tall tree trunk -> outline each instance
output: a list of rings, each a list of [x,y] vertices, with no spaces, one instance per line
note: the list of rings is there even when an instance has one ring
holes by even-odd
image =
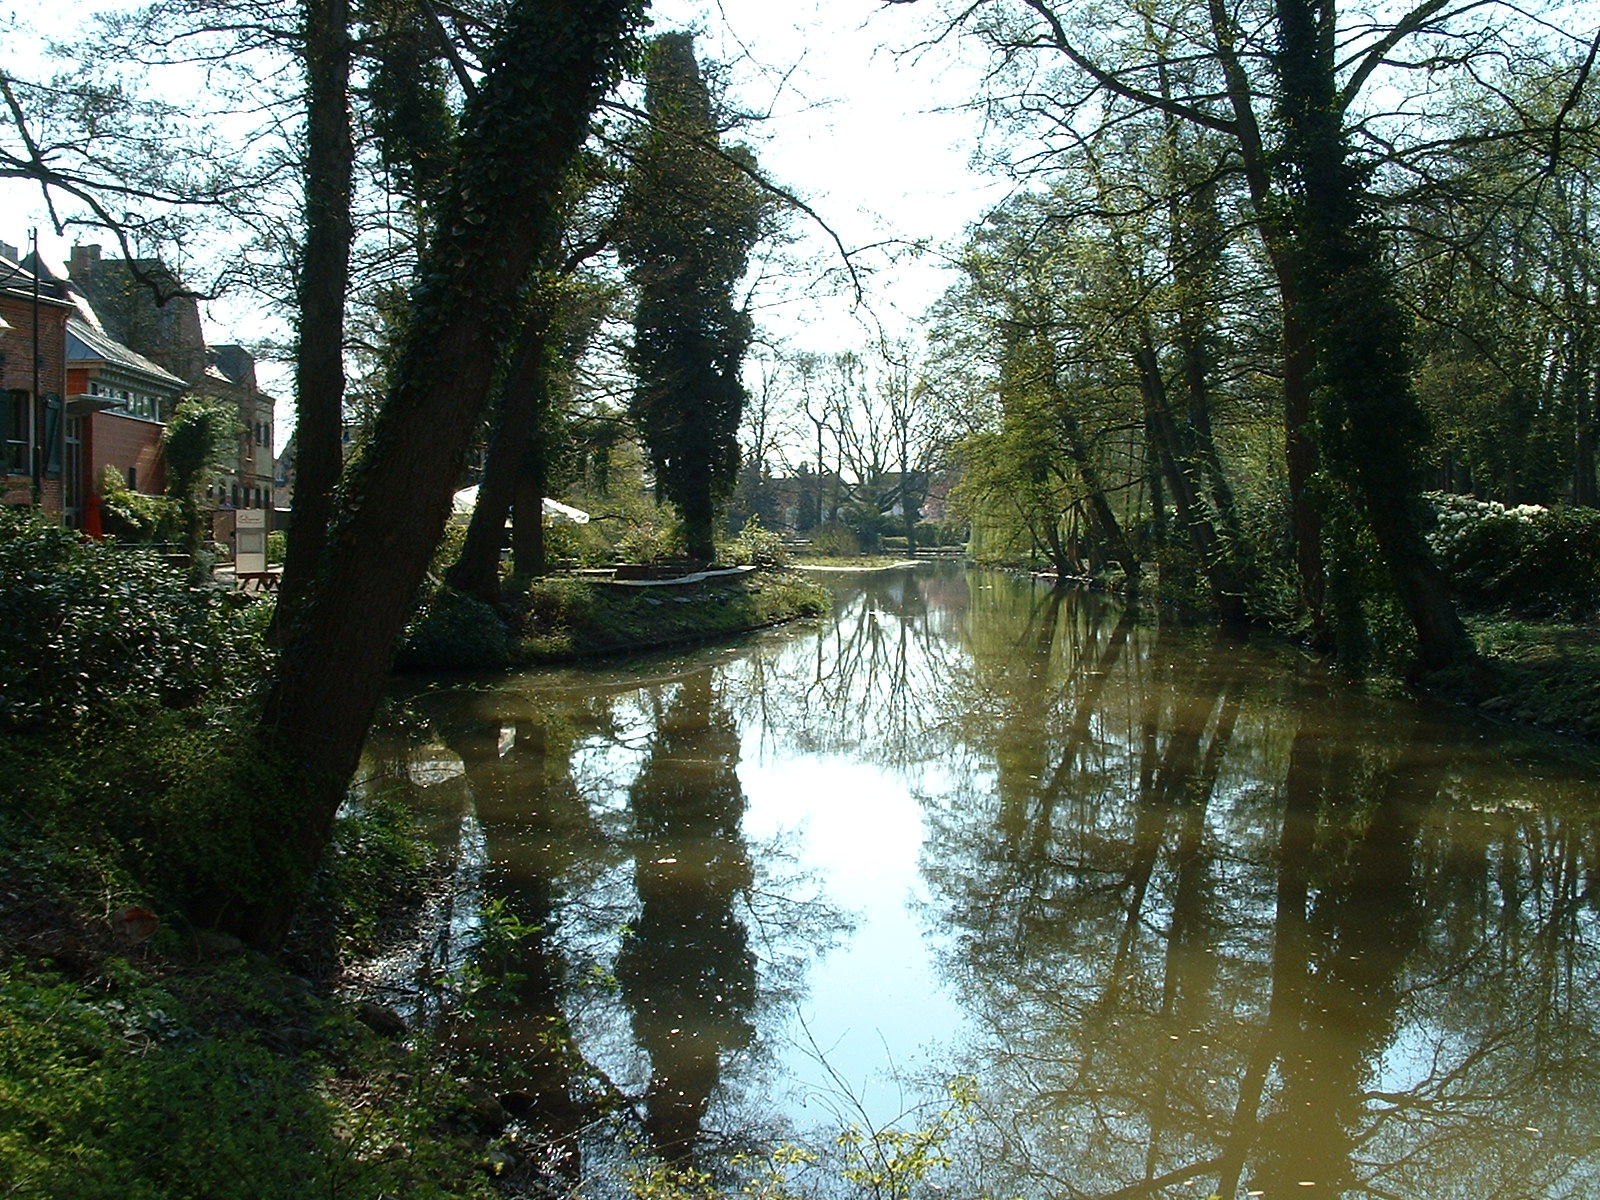
[[[306,75],[307,139],[305,193],[305,239],[301,257],[298,296],[298,335],[295,365],[296,419],[292,520],[274,622],[280,632],[290,623],[313,585],[333,511],[333,496],[342,465],[342,418],[345,383],[343,356],[345,302],[348,291],[352,237],[351,199],[354,147],[347,104],[351,56],[349,0],[305,0],[302,36]]]
[[[330,532],[321,572],[287,633],[259,726],[263,752],[285,772],[277,826],[253,831],[264,856],[288,849],[301,874],[269,898],[218,897],[214,919],[258,946],[275,947],[286,933],[301,883],[319,861],[386,682],[393,653],[448,512],[457,475],[486,399],[506,335],[506,298],[517,294],[550,245],[552,211],[568,164],[587,132],[589,115],[618,68],[640,6],[630,0],[516,0],[503,19],[491,70],[467,105],[456,174],[418,277],[392,388],[378,417],[369,450],[341,488],[342,511]]]
[[[525,576],[543,576],[549,571],[543,514],[543,499],[548,490],[549,436],[542,423],[536,422],[530,433],[517,471],[513,507],[513,527],[512,564],[514,573]]]
[[[499,600],[499,564],[507,519],[517,498],[517,484],[526,451],[548,394],[546,354],[551,313],[547,305],[536,299],[522,326],[501,390],[483,476],[462,550],[445,575],[448,585],[493,604]],[[542,522],[541,510],[533,518]]]
[[[1316,361],[1315,403],[1320,450],[1331,473],[1348,484],[1357,497],[1415,631],[1421,668],[1431,671],[1472,660],[1475,650],[1448,596],[1444,577],[1423,536],[1420,460],[1427,424],[1411,380],[1405,324],[1364,212],[1359,181],[1349,161],[1335,90],[1335,0],[1278,0],[1280,113],[1286,133],[1284,158],[1297,184],[1290,205],[1294,275],[1301,291],[1296,298],[1304,329],[1312,330]]]
[[[1596,465],[1597,400],[1600,400],[1600,363],[1596,363],[1579,382],[1576,391],[1575,427],[1573,445],[1572,501],[1575,506],[1588,507],[1600,507],[1600,496],[1597,492]]]
[[[1311,486],[1319,461],[1313,429],[1311,376],[1315,358],[1288,252],[1288,236],[1272,186],[1269,163],[1254,105],[1255,90],[1238,52],[1239,33],[1226,0],[1207,0],[1210,22],[1234,123],[1234,133],[1246,182],[1281,302],[1284,442],[1292,542],[1301,597],[1314,638],[1323,638],[1326,583],[1322,549],[1322,517]]]

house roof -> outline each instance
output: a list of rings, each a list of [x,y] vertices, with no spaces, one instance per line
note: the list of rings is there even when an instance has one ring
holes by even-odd
[[[97,360],[116,365],[135,372],[176,391],[181,391],[188,386],[184,380],[97,330],[81,317],[75,315],[68,318],[68,340],[67,357],[69,362],[89,360]]]
[[[6,294],[12,299],[32,300],[35,276],[28,266],[7,254],[0,252],[0,293]],[[47,273],[39,277],[39,300],[42,305],[59,308],[68,303],[62,300],[58,283]]]

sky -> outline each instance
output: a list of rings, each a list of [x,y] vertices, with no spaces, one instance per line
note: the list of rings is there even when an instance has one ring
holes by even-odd
[[[758,281],[751,298],[764,336],[790,348],[824,352],[863,347],[879,328],[893,336],[915,336],[919,316],[953,279],[938,254],[1005,193],[1005,185],[970,168],[980,129],[978,116],[960,107],[975,90],[979,69],[949,46],[915,50],[924,39],[929,5],[882,6],[874,0],[658,0],[651,8],[656,30],[691,29],[701,58],[728,63],[730,100],[740,108],[764,117],[736,136],[753,146],[764,172],[807,202],[848,248],[888,242],[894,247],[857,256],[868,291],[864,307],[819,273],[842,266],[831,237],[813,221],[797,215],[791,231],[801,239],[795,252],[811,264],[796,277]],[[37,74],[17,24],[58,36],[112,0],[63,0],[37,12],[22,0],[0,0],[0,67]],[[64,262],[75,238],[56,236],[35,192],[0,182],[0,240],[25,248],[35,227],[46,262]],[[284,326],[239,297],[223,297],[204,312],[209,341],[220,343],[284,336]],[[293,422],[287,371],[263,363],[262,382],[280,398],[279,445]],[[921,242],[933,252],[914,256],[905,248]]]

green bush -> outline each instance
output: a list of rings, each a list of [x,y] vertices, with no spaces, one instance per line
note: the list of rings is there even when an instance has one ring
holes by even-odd
[[[585,555],[584,542],[580,532],[587,526],[580,526],[567,521],[545,522],[544,531],[544,550],[547,564],[554,565],[560,563],[583,562]]]
[[[837,522],[829,522],[812,530],[810,534],[811,552],[821,556],[845,557],[858,556],[862,551],[862,543],[855,531],[847,526]]]
[[[287,534],[280,530],[269,531],[267,538],[267,560],[270,565],[281,565],[285,562],[287,539]]]
[[[506,665],[511,659],[511,639],[505,623],[493,607],[474,597],[447,587],[439,587],[408,628],[396,662],[399,667],[410,670],[451,670],[492,668]]]
[[[781,535],[765,529],[758,515],[752,515],[741,530],[726,547],[725,557],[734,564],[753,565],[764,570],[780,569],[787,565],[788,559]]]
[[[80,540],[73,531],[51,525],[34,515],[7,510],[0,514],[0,729],[56,726],[79,721],[96,708],[128,695],[169,707],[191,704],[206,690],[221,685],[231,640],[219,599],[212,591],[192,589],[157,554]]]
[[[684,552],[681,531],[675,526],[657,518],[630,524],[617,540],[615,548],[618,561],[637,564],[653,564],[681,556]]]
[[[966,529],[960,522],[938,523],[924,521],[917,524],[915,528],[915,540],[918,547],[962,546],[968,538]]]
[[[1600,510],[1526,505],[1511,507],[1457,495],[1435,494],[1430,497],[1438,519],[1431,540],[1460,597],[1470,605],[1523,617],[1583,619],[1593,614],[1600,603]]]
[[[174,541],[177,535],[178,521],[178,506],[172,499],[135,492],[127,487],[119,470],[107,465],[100,478],[102,528],[109,537],[124,543],[145,544]]]
[[[874,505],[852,500],[840,508],[839,521],[855,534],[861,552],[872,553],[877,552],[880,537],[884,529],[893,526]]]

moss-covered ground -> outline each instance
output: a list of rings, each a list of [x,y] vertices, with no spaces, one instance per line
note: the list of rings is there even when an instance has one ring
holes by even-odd
[[[1474,689],[1477,709],[1493,717],[1600,742],[1600,624],[1594,622],[1527,621],[1479,616],[1468,623],[1482,658],[1482,669]]]

